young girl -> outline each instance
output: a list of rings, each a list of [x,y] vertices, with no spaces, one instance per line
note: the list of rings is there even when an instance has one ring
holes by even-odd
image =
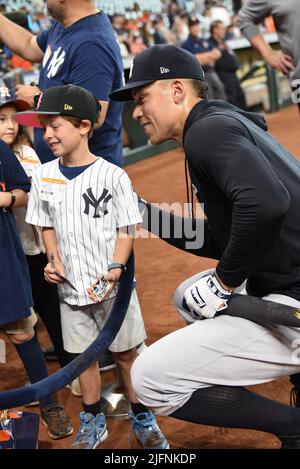
[[[30,178],[34,167],[40,165],[39,160],[33,149],[22,143],[24,132],[12,119],[15,112],[29,108],[28,102],[12,99],[10,94],[4,83],[0,83],[0,137],[1,141],[0,168],[0,221],[1,277],[0,300],[1,308],[0,325],[14,344],[23,363],[31,383],[41,380],[48,375],[42,351],[35,335],[33,328],[37,321],[36,316],[31,308],[32,303],[39,305],[38,312],[51,309],[51,296],[49,286],[44,280],[43,269],[45,264],[44,257],[44,250],[41,238],[37,230],[33,227],[25,223],[27,197],[26,192],[31,186],[25,171]],[[40,402],[42,418],[48,427],[49,437],[56,439],[70,435],[73,431],[62,407],[54,400],[51,395]],[[28,265],[31,272],[33,295],[33,302],[31,296],[31,289]],[[24,168],[23,170],[14,155],[9,149],[7,145],[12,149]],[[13,209],[17,224],[12,215]],[[27,263],[24,254],[23,249],[27,255]]]
[[[50,285],[44,278],[44,268],[47,263],[44,246],[42,241],[40,229],[28,224],[25,222],[26,208],[22,207],[13,210],[17,228],[27,260],[31,279],[34,307],[42,319],[53,344],[58,357],[59,362],[62,367],[69,363],[71,359],[63,347],[60,319],[60,311],[57,290],[56,286]],[[28,109],[29,106],[27,102],[18,99],[12,99],[7,88],[5,88],[4,82],[0,83],[0,138],[11,148],[30,180],[33,172],[41,163],[34,149],[30,145],[30,139],[24,127],[18,125],[13,119],[13,115],[18,111]]]

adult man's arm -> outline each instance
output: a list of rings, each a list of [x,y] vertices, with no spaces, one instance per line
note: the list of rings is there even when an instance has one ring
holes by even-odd
[[[264,19],[272,14],[270,7],[270,3],[265,0],[249,0],[239,12],[238,17],[238,26],[244,35],[250,42],[254,48],[256,48],[261,55],[265,62],[275,69],[287,75],[290,71],[294,69],[293,58],[281,50],[273,50],[271,46],[267,42],[262,35],[258,26]]]
[[[36,37],[31,33],[22,27],[11,21],[7,18],[4,15],[0,14],[0,38],[5,45],[15,53],[25,59],[30,61],[34,63],[39,62],[43,60],[44,53],[39,47],[37,43]]]
[[[221,53],[219,49],[215,47],[211,51],[205,52],[201,52],[196,54],[196,56],[199,61],[201,65],[206,65],[211,64],[215,62],[219,59],[220,59],[222,54]]]

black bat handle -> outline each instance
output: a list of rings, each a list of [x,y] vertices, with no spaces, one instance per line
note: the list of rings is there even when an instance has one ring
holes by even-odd
[[[266,323],[274,325],[277,324],[293,327],[300,327],[300,309],[271,301],[247,295],[234,294],[228,303],[228,308],[221,313],[233,316],[240,317],[259,323]]]

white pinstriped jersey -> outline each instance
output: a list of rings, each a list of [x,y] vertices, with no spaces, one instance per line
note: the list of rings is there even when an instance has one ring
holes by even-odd
[[[59,169],[59,159],[43,164],[33,175],[26,218],[26,222],[43,227],[53,227],[55,231],[59,250],[66,277],[77,289],[78,293],[66,283],[59,285],[60,297],[69,304],[82,306],[93,303],[86,292],[86,288],[92,285],[99,274],[106,273],[108,264],[112,262],[114,253],[116,237],[116,229],[142,222],[137,203],[137,196],[133,191],[129,177],[122,169],[99,157],[94,163],[72,180],[66,179]]]

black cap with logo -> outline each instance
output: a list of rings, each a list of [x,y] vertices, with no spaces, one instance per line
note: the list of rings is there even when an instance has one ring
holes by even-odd
[[[19,112],[15,114],[15,120],[19,123],[23,125],[35,127],[42,127],[42,126],[37,116],[47,116],[64,115],[79,118],[83,120],[89,120],[94,125],[98,118],[101,107],[99,102],[95,96],[90,92],[78,86],[69,84],[71,85],[58,86],[49,88],[39,95],[35,111]]]
[[[133,99],[132,94],[132,90],[159,80],[179,78],[186,78],[200,80],[204,80],[204,72],[200,64],[195,55],[177,46],[168,44],[162,44],[153,46],[141,52],[133,59],[133,63],[131,69],[129,81],[124,87],[114,91],[110,94],[110,98],[116,101],[129,101]]]

